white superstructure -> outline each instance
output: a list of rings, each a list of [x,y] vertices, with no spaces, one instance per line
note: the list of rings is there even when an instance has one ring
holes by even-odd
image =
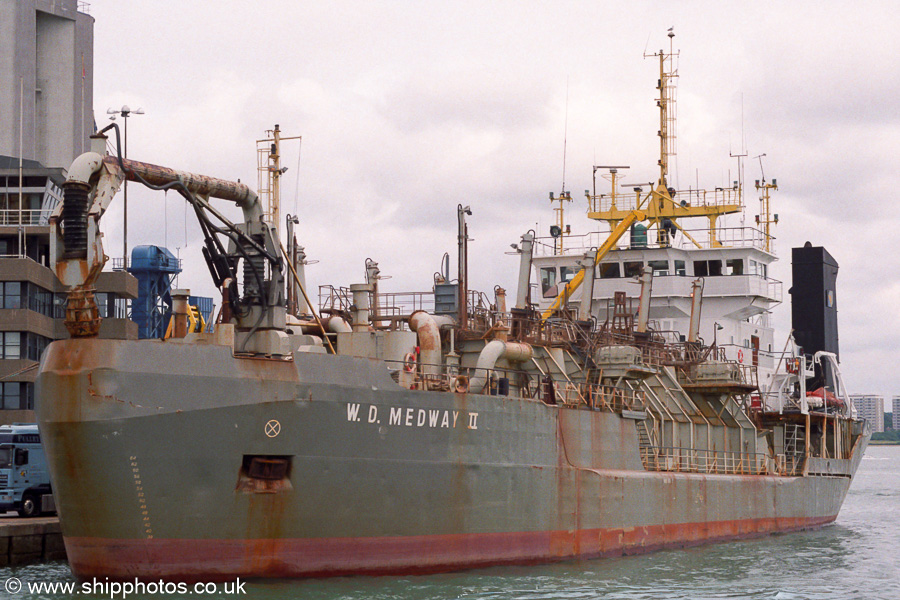
[[[530,297],[546,317],[561,307],[579,308],[586,293],[591,295],[591,316],[602,324],[608,319],[615,292],[625,292],[636,309],[641,291],[638,279],[648,266],[653,275],[649,317],[652,328],[676,340],[688,337],[693,292],[697,279],[703,282],[699,335],[706,344],[716,344],[726,359],[757,368],[759,388],[768,389],[784,348],[774,337],[771,309],[782,301],[783,283],[769,277],[770,266],[776,259],[771,227],[779,220],[770,210],[770,191],[778,189],[776,181],[755,181],[761,206],[753,228],[745,225],[744,187],[740,154],[737,180],[725,188],[676,190],[668,184],[668,160],[674,153],[674,88],[677,52],[671,49],[651,55],[660,59],[657,104],[660,110],[659,181],[635,185],[621,184],[625,166],[593,166],[594,190],[585,190],[589,218],[607,223],[611,233],[599,231],[581,236],[571,235],[563,217],[564,203],[572,198],[566,190],[550,202],[559,201],[557,224],[551,228],[551,237],[535,239],[532,262],[538,282]],[[608,193],[597,193],[597,171],[612,184]],[[724,222],[728,214],[740,224],[731,228]],[[603,242],[617,244],[607,252]],[[632,219],[629,234],[621,235]],[[583,266],[586,270],[584,276],[575,276]]]

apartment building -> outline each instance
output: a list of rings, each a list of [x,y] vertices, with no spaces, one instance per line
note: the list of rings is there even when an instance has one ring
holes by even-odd
[[[856,410],[859,418],[865,418],[869,423],[873,432],[884,432],[884,399],[882,395],[868,394],[851,394],[850,397]]]

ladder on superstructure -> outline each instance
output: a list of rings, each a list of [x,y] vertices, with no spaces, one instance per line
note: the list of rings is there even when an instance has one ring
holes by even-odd
[[[787,423],[785,426],[784,453],[785,459],[785,474],[797,475],[801,471],[805,452],[805,426],[800,424]]]

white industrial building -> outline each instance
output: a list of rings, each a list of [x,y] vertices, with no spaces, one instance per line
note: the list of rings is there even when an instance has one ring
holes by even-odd
[[[33,160],[48,168],[68,168],[74,157],[89,149],[89,138],[94,129],[93,104],[93,18],[84,12],[88,4],[75,0],[0,0],[0,125],[0,155]]]
[[[874,394],[851,394],[850,397],[857,412],[859,418],[865,418],[869,423],[873,432],[884,432],[884,400],[883,396]],[[895,399],[895,407],[897,400]]]

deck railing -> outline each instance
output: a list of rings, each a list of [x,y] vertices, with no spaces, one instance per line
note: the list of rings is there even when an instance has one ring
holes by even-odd
[[[624,410],[639,411],[644,411],[646,404],[645,396],[643,392],[639,390],[633,390],[607,385],[587,385],[587,392],[588,402],[591,408],[606,410],[613,412],[620,413]]]
[[[802,454],[798,455],[794,454],[778,454],[775,458],[775,466],[777,474],[788,476],[799,476],[803,474],[805,462],[805,458]]]
[[[35,226],[48,224],[49,211],[41,209],[6,209],[0,209],[0,225],[4,226],[17,225]]]
[[[758,475],[767,473],[768,455],[760,453],[732,452],[678,447],[646,447],[641,449],[641,457],[644,468],[650,471],[664,471],[709,474],[725,474]]]
[[[659,239],[655,230],[648,231],[646,239],[632,244],[629,236],[624,236],[617,244],[617,249],[671,248],[693,249],[699,247],[704,249],[719,248],[756,248],[764,251],[766,244],[766,236],[764,232],[753,227],[720,227],[715,230],[715,237],[710,236],[709,229],[686,229],[675,234],[674,238],[669,236]],[[588,251],[594,251],[604,243],[609,236],[608,232],[597,231],[579,235],[564,235],[563,240],[563,254],[582,254]],[[535,239],[534,252],[535,256],[551,256],[557,254],[558,240],[551,237],[540,237]],[[773,251],[772,242],[773,238],[769,238],[770,251]]]

